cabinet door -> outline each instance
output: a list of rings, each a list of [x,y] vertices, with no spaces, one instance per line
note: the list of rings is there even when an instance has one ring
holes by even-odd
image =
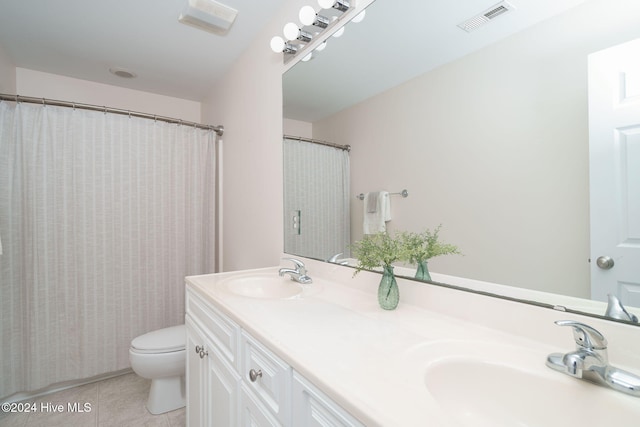
[[[230,365],[208,337],[207,330],[199,327],[197,321],[186,315],[187,337],[187,426],[192,427],[208,426],[219,427],[233,426],[237,424],[238,416],[238,400],[240,376]]]
[[[364,425],[357,420],[303,377],[294,371],[293,376],[293,426],[300,427],[340,427],[344,426],[355,427],[364,427]]]
[[[231,368],[215,347],[212,347],[208,352],[208,387],[208,391],[209,425],[215,427],[226,427],[238,425],[238,401],[240,382],[240,375]]]
[[[205,380],[206,372],[204,363],[195,349],[203,346],[205,340],[203,335],[194,324],[191,318],[187,314],[185,322],[187,333],[186,350],[187,354],[186,377],[186,416],[187,426],[197,427],[205,425],[205,412],[206,406],[202,403],[205,396]]]
[[[243,383],[241,386],[240,407],[240,422],[239,426],[244,427],[280,427],[283,425],[272,415],[271,411],[264,406],[259,398]]]

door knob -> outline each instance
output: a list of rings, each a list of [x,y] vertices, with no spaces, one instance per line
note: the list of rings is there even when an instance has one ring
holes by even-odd
[[[614,260],[611,257],[607,256],[601,256],[599,257],[598,257],[596,262],[598,267],[604,270],[612,269],[615,264]]]

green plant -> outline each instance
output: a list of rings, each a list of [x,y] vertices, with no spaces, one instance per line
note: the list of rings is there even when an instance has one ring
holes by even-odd
[[[403,259],[407,261],[411,264],[416,264],[437,256],[452,254],[462,254],[455,245],[444,243],[439,241],[439,233],[442,225],[440,225],[432,231],[428,229],[420,233],[410,232],[402,232],[399,237],[400,243],[402,247]]]
[[[391,266],[393,262],[403,259],[403,248],[400,240],[392,237],[386,232],[381,232],[371,235],[365,235],[363,239],[351,245],[352,253],[358,260],[358,264],[354,276],[364,269],[370,270],[379,267]]]

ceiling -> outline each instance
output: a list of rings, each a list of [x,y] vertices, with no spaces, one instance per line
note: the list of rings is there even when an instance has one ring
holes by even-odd
[[[189,0],[0,0],[0,44],[18,67],[196,101],[200,101],[262,30],[276,15],[287,0],[218,0],[224,4],[237,10],[239,15],[227,35],[220,36],[179,23],[177,19]],[[285,91],[288,112],[297,111],[286,117],[313,121],[408,79],[468,53],[584,1],[580,0],[509,0],[518,10],[507,18],[498,18],[495,23],[469,34],[457,28],[457,24],[495,4],[499,0],[457,0],[454,8],[449,0],[404,0],[401,8],[392,0],[377,0],[370,15],[360,24],[361,30],[374,29],[365,35],[349,29],[345,37],[323,52],[324,57],[338,56],[322,69],[315,60],[309,62],[313,70],[296,66],[287,75],[301,74],[295,97]],[[125,79],[111,74],[108,68],[122,68],[137,74],[137,78]],[[338,69],[342,77],[322,85],[322,76],[327,76]],[[308,81],[315,82],[315,94],[300,90],[300,86],[309,86]],[[357,64],[341,70],[336,64],[346,64],[357,56]],[[397,66],[408,59],[415,63],[417,67]],[[386,54],[366,55],[375,51],[372,47],[382,49]],[[347,96],[336,105],[322,105]],[[304,104],[313,99],[313,113]],[[340,54],[335,45],[345,45]],[[318,9],[316,0],[307,0]]]
[[[223,75],[282,6],[285,0],[260,0],[256,1],[220,0],[224,4],[239,11],[237,17],[228,34],[220,36],[179,23],[177,19],[188,0],[0,0],[0,44],[18,67],[191,100],[200,101],[209,91],[213,83]],[[109,73],[111,67],[122,68],[137,74],[137,78],[125,79]]]
[[[471,32],[467,32],[458,27],[460,23],[494,8],[501,0],[403,0],[400,7],[392,0],[378,0],[367,8],[366,16],[361,23],[348,23],[344,35],[337,39],[329,37],[326,49],[316,55],[308,62],[299,63],[285,73],[283,81],[284,101],[284,114],[286,118],[309,122],[321,120],[381,92],[466,55],[470,54],[579,5],[588,0],[508,0],[513,9]]]

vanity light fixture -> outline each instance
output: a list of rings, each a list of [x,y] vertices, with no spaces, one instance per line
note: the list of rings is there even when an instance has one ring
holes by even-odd
[[[327,28],[330,22],[330,19],[324,16],[317,14],[313,8],[313,7],[307,5],[307,6],[302,7],[299,13],[299,18],[301,23],[306,26],[316,26],[322,28],[322,29]]]
[[[322,9],[329,9],[333,8],[338,10],[344,12],[348,10],[350,6],[349,0],[318,0],[318,3]]]
[[[313,36],[311,33],[304,31],[298,27],[295,23],[291,22],[284,25],[283,33],[286,39],[290,41],[295,40],[299,40],[306,43],[311,41]]]
[[[276,36],[271,39],[270,46],[274,52],[279,53],[291,54],[295,55],[303,50],[306,46],[315,37],[321,36],[323,31],[334,25],[342,17],[339,17],[351,8],[350,0],[318,0],[318,3],[322,9],[331,9],[334,11],[327,11],[328,16],[317,13],[314,7],[306,5],[301,8],[298,15],[301,25],[291,22],[287,23],[283,29],[284,39],[280,36]],[[324,41],[316,46],[316,51],[322,51],[326,46],[326,36]],[[333,37],[340,37],[344,32],[344,26],[334,33]],[[358,22],[360,22],[364,16],[364,11],[358,15]],[[304,56],[305,61],[311,60],[311,55]],[[313,30],[307,27],[315,27]]]
[[[289,43],[285,43],[285,45],[282,51],[283,53],[290,54],[296,54],[299,48],[299,46],[294,44]]]
[[[270,46],[272,50],[276,53],[281,53],[294,54],[298,51],[298,46],[290,43],[285,42],[284,38],[276,36],[271,39]]]

